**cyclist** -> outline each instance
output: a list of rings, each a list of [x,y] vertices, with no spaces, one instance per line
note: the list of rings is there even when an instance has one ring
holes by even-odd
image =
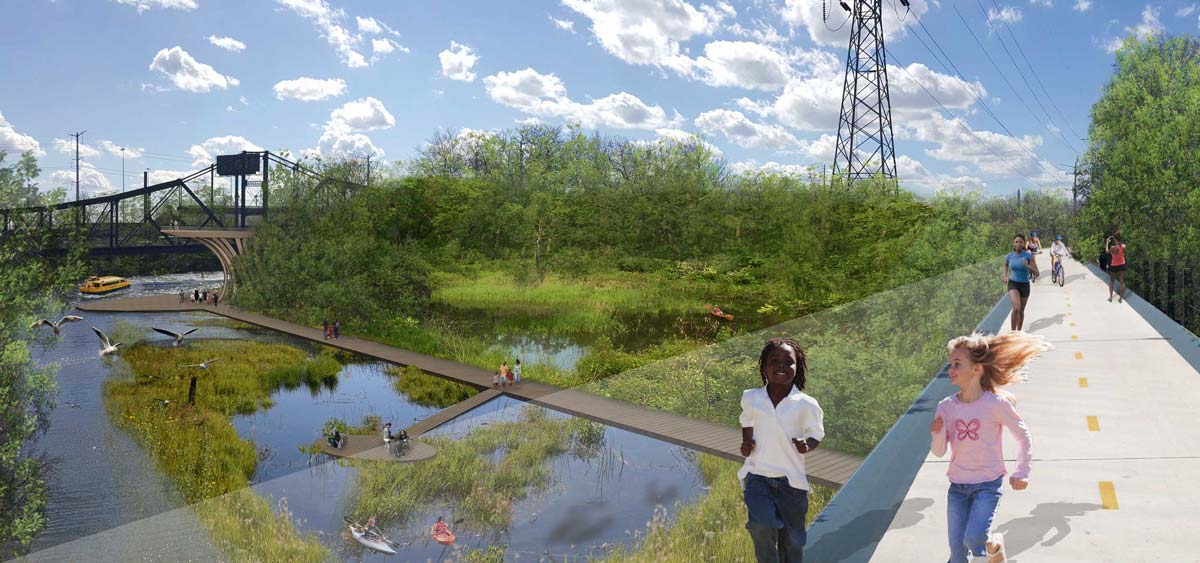
[[[1050,250],[1051,265],[1052,272],[1055,272],[1057,267],[1061,267],[1061,262],[1062,258],[1070,255],[1070,251],[1063,242],[1063,238],[1062,235],[1056,235],[1055,240]]]

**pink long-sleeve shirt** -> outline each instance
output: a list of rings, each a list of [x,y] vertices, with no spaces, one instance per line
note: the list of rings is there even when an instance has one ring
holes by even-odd
[[[1012,477],[1027,479],[1030,470],[1031,456],[1031,435],[1022,418],[1011,403],[991,392],[985,391],[979,399],[970,403],[963,403],[956,394],[939,401],[935,417],[941,417],[945,423],[942,432],[932,434],[931,451],[938,457],[945,455],[948,444],[952,452],[947,474],[951,482],[961,484],[972,484],[992,481],[1005,475],[1007,471],[1004,461],[1002,437],[1003,428],[1007,427],[1019,443],[1016,470]]]

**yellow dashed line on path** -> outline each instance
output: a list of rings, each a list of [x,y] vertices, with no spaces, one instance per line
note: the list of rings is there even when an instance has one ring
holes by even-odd
[[[1087,424],[1089,431],[1096,432],[1100,430],[1097,416],[1087,416]]]
[[[1082,377],[1078,378],[1080,388],[1088,388],[1088,381],[1086,377]]]
[[[1074,322],[1070,322],[1069,325],[1071,327],[1076,327],[1076,323]]]
[[[1107,481],[1099,482],[1100,495],[1102,502],[1103,509],[1114,510],[1119,508],[1115,493],[1115,488],[1113,482]]]
[[[1072,335],[1072,340],[1077,340],[1079,339],[1078,335]]]
[[[1071,312],[1066,312],[1067,316],[1073,316],[1073,313]]]
[[[1075,352],[1075,359],[1077,360],[1081,360],[1083,359],[1083,355],[1082,352]]]

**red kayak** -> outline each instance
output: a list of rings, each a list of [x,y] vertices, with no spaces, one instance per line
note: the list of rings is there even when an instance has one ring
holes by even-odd
[[[435,541],[440,544],[448,546],[454,543],[456,538],[454,534],[447,531],[447,532],[439,534],[433,534],[432,536]]]

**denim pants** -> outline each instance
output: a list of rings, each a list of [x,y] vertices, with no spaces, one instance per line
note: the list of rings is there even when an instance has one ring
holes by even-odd
[[[806,542],[805,524],[808,507],[807,491],[790,487],[786,477],[769,478],[751,473],[744,478],[744,501],[748,510],[748,520],[746,527],[753,541],[757,563],[803,563],[802,549]]]
[[[948,493],[947,506],[948,537],[950,549],[950,563],[968,563],[970,556],[986,556],[986,542],[999,501],[1002,495],[1003,476],[993,481],[974,484],[961,484],[951,483]]]

